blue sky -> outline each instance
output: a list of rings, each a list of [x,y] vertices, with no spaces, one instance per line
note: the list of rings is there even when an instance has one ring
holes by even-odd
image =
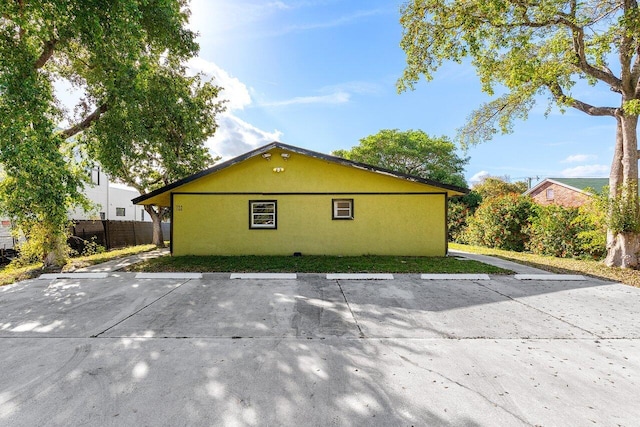
[[[213,153],[229,158],[275,140],[324,153],[357,145],[360,139],[384,129],[420,129],[433,136],[446,135],[453,138],[472,110],[492,98],[482,93],[474,69],[467,65],[445,64],[431,82],[420,82],[414,91],[398,94],[395,85],[405,66],[404,53],[399,46],[400,39],[399,10],[402,1],[384,0],[191,0],[191,28],[199,32],[200,56],[189,63],[191,68],[209,74],[224,88],[223,97],[228,99],[228,110],[219,119],[218,133],[208,143]],[[593,118],[577,111],[560,112],[555,109],[545,118],[546,103],[544,99],[531,113],[528,122],[518,122],[512,134],[495,138],[467,151],[470,160],[465,173],[468,182],[481,175],[508,176],[514,181],[528,177],[608,177],[615,134],[615,121],[611,118]],[[578,85],[573,95],[585,101],[616,106],[618,101],[605,88]]]

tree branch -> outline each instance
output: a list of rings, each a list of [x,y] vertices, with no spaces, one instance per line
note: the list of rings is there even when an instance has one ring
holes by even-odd
[[[588,62],[585,51],[584,40],[584,28],[571,25],[574,49],[578,60],[578,67],[587,74],[610,85],[613,91],[619,92],[621,89],[622,81],[618,78],[609,70],[604,70],[593,66]]]
[[[55,47],[58,41],[57,39],[52,39],[45,42],[44,45],[43,50],[40,56],[34,65],[36,69],[42,68],[51,57],[55,51]]]
[[[592,116],[609,116],[616,117],[619,113],[619,109],[614,107],[597,107],[569,97],[565,95],[560,85],[556,82],[547,85],[547,86],[556,100],[558,102],[569,106]]]
[[[569,29],[572,34],[574,49],[578,62],[577,67],[588,75],[606,83],[611,86],[612,90],[616,92],[621,92],[622,80],[618,78],[607,68],[598,68],[589,63],[586,55],[584,43],[584,26],[580,26],[575,23],[575,17],[577,6],[576,1],[571,1],[570,8],[570,14],[560,12],[556,18],[543,21],[531,21],[524,11],[520,22],[512,22],[503,26],[507,28],[518,28],[522,27],[529,28],[541,28],[561,25]],[[521,7],[528,8],[528,4],[522,4]]]
[[[71,127],[60,132],[61,135],[66,139],[67,139],[88,128],[94,121],[98,120],[101,115],[106,112],[108,108],[107,104],[102,104],[97,108],[83,120],[79,123]]]

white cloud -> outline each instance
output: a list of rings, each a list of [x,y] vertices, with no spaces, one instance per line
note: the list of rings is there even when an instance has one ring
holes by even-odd
[[[223,160],[227,160],[266,144],[280,140],[283,133],[277,130],[267,131],[258,128],[229,113],[223,113],[217,117],[218,128],[212,139],[208,140],[206,144],[214,155],[221,156]]]
[[[320,93],[327,93],[344,92],[356,94],[378,94],[385,90],[380,84],[370,82],[362,81],[350,81],[338,84],[326,86],[320,89]]]
[[[575,163],[584,162],[597,159],[597,156],[593,155],[583,154],[578,154],[574,155],[570,155],[565,159],[560,162],[562,163]]]
[[[187,64],[193,72],[202,72],[206,75],[215,78],[214,83],[222,87],[221,99],[227,100],[226,106],[227,110],[216,117],[218,127],[214,136],[207,141],[206,145],[214,156],[220,156],[224,161],[252,150],[258,147],[281,139],[283,133],[277,130],[267,131],[260,129],[236,116],[233,111],[242,110],[246,107],[252,105],[253,101],[250,95],[250,89],[238,79],[214,63],[198,57],[190,60]]]
[[[313,22],[300,24],[296,24],[283,27],[267,35],[276,36],[283,35],[288,33],[331,28],[345,25],[358,20],[369,17],[388,13],[388,10],[378,9],[374,9],[372,10],[365,10],[357,11],[351,14],[340,16],[336,18],[324,21]]]
[[[195,72],[203,72],[204,74],[214,78],[214,83],[222,87],[223,89],[221,98],[227,100],[226,107],[230,110],[241,110],[252,103],[248,87],[237,78],[232,76],[227,72],[214,63],[206,60],[199,57],[195,57],[188,61],[187,65]]]
[[[485,171],[480,171],[471,177],[469,180],[470,183],[477,183],[481,182],[488,177],[492,176],[489,172]]]
[[[305,104],[341,104],[349,102],[351,94],[343,91],[338,91],[330,94],[314,96],[295,97],[290,99],[279,101],[267,102],[260,104],[263,106],[271,106],[269,107],[294,105]]]
[[[609,166],[603,165],[593,164],[595,165],[585,165],[579,166],[572,168],[565,169],[561,172],[561,176],[569,178],[578,177],[606,177],[609,173]]]

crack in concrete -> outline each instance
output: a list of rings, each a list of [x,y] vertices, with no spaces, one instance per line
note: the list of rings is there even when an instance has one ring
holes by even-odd
[[[181,283],[177,286],[167,292],[156,299],[147,304],[138,310],[134,311],[133,313],[129,315],[102,331],[96,334],[90,336],[89,338],[99,338],[103,334],[136,315],[147,308],[164,298],[178,289],[185,284],[193,279],[187,279],[185,282]]]
[[[393,348],[389,347],[391,352],[397,355],[402,360],[420,369],[437,376],[470,392],[473,393],[492,405],[501,409],[521,422],[527,425],[533,426],[534,424],[526,420],[519,415],[509,410],[478,391],[474,389],[437,371],[424,367],[408,358],[396,352]]]
[[[474,281],[474,283],[488,290],[504,297],[510,300],[548,316],[553,318],[570,326],[580,330],[589,334],[599,339],[606,339],[606,337],[603,337],[593,332],[572,323],[566,320],[545,311],[534,306],[523,302],[518,299],[512,297],[508,295],[491,288],[481,283]]]
[[[344,299],[345,303],[347,306],[358,329],[360,338],[366,338],[365,335],[362,330],[352,309],[349,302],[348,301],[343,289],[340,284],[339,280],[335,281]]]

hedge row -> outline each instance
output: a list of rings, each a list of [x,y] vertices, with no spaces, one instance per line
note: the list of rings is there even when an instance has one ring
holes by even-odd
[[[585,257],[599,259],[606,255],[606,228],[604,208],[596,201],[580,208],[567,208],[556,205],[543,206],[536,204],[530,197],[513,194],[509,194],[484,200],[475,211],[464,203],[452,202],[449,209],[450,239],[456,242],[515,251],[528,251],[538,254],[560,257]]]

